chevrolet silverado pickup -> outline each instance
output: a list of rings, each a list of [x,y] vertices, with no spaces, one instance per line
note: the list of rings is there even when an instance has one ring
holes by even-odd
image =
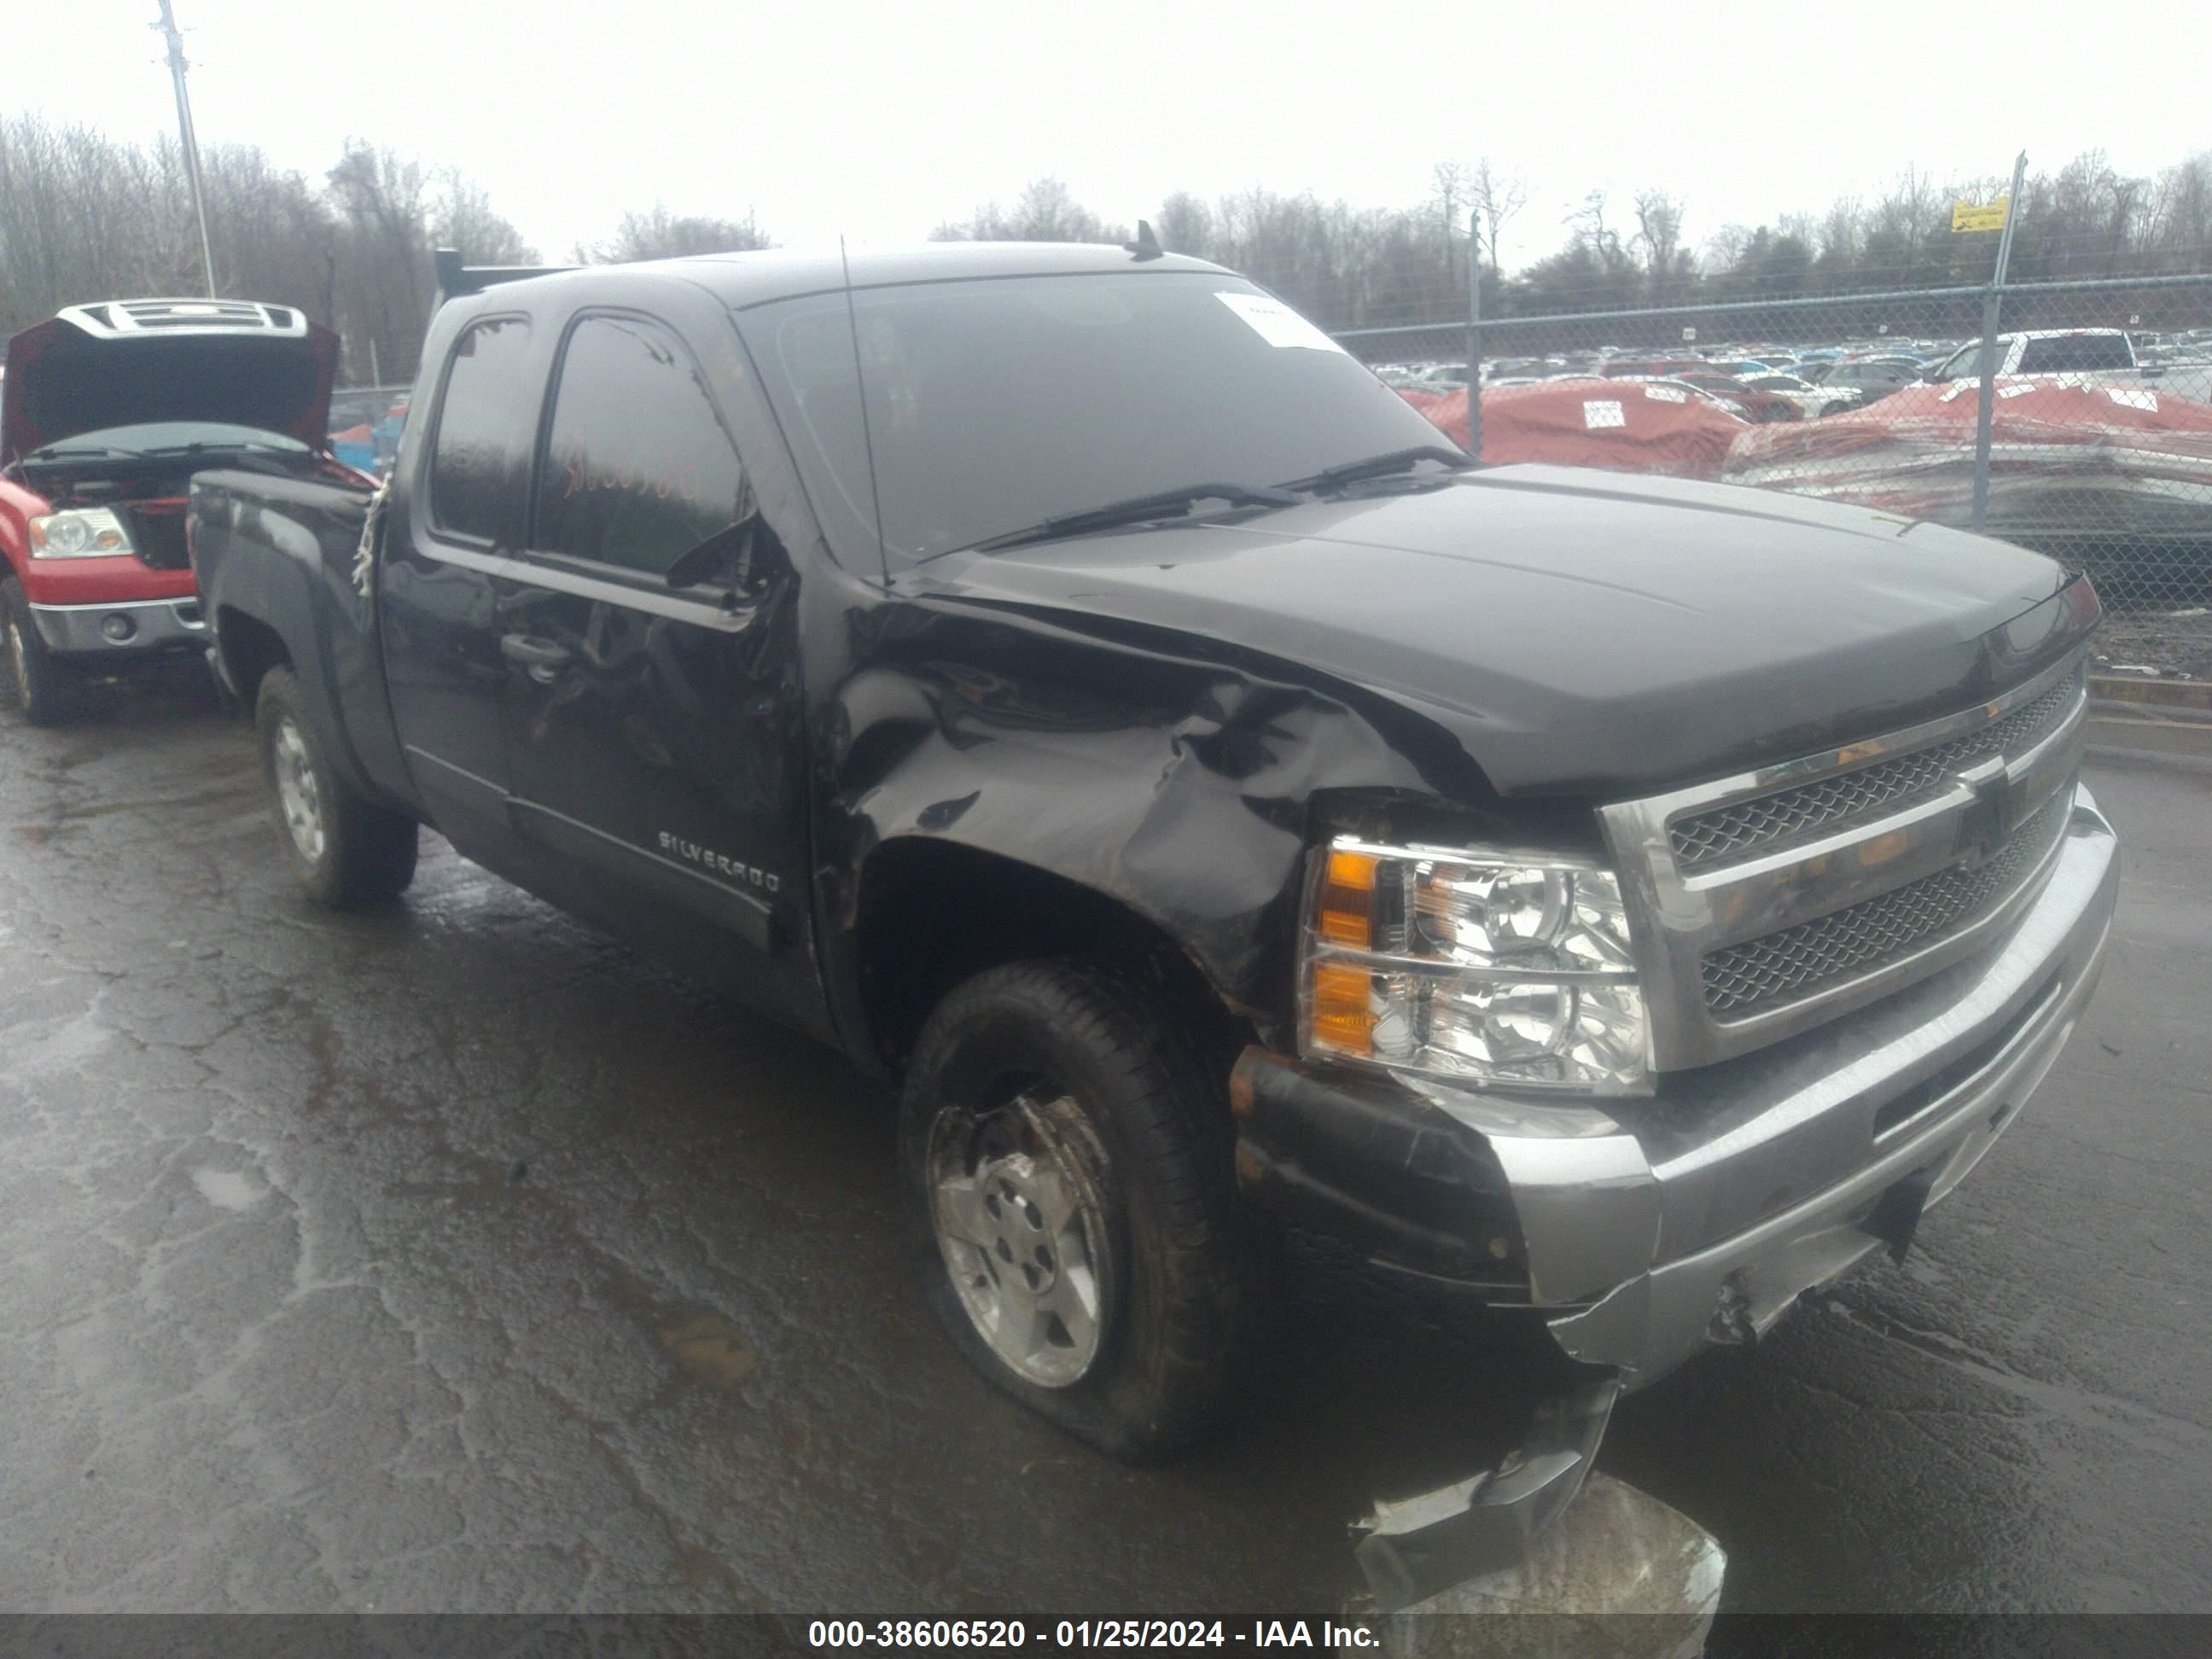
[[[331,456],[324,434],[337,356],[337,337],[290,307],[234,301],[139,300],[76,305],[11,338],[0,397],[0,685],[33,724],[48,724],[68,711],[84,678],[183,652],[198,654],[206,638],[185,544],[185,487],[194,471],[217,465],[346,485],[365,481]]]
[[[1276,1219],[1352,1242],[1378,1272],[1418,1275],[1548,1328],[1574,1377],[1499,1470],[1372,1516],[1360,1556],[1384,1606],[1404,1604],[1554,1513],[1581,1482],[1616,1394],[1765,1329],[1798,1296],[1912,1233],[2014,1119],[2075,1025],[2097,976],[2117,884],[2116,837],[2078,777],[2094,592],[2049,559],[1929,523],[1741,489],[1470,459],[1311,325],[1248,280],[1140,241],[1127,248],[963,245],[850,259],[777,251],[495,281],[464,273],[429,326],[413,422],[380,494],[217,470],[192,482],[192,544],[219,675],[252,706],[281,836],[314,900],[392,902],[428,824],[465,856],[694,970],[898,1084],[904,1229],[926,1296],[951,1339],[992,1381],[1082,1438],[1127,1457],[1173,1450],[1230,1406]]]

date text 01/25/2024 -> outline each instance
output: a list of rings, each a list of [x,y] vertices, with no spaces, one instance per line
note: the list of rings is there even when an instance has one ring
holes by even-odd
[[[1367,1624],[1301,1619],[1233,1621],[1221,1620],[1084,1619],[1030,1626],[1022,1620],[813,1620],[808,1626],[808,1644],[814,1648],[951,1649],[1014,1649],[1033,1646],[1060,1650],[1119,1649],[1140,1650],[1244,1647],[1256,1649],[1370,1649],[1380,1644],[1379,1632]]]

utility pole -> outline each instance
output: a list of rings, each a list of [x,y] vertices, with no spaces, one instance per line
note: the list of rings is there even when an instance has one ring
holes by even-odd
[[[216,293],[198,150],[186,86],[187,62],[184,54],[181,33],[174,20],[171,0],[158,0],[161,20],[152,27],[165,36],[177,107],[182,155],[189,182],[202,255],[206,293],[212,299]]]
[[[2027,154],[2023,149],[2015,160],[1990,285],[1985,292],[1982,324],[1982,343],[1978,362],[1978,399],[1976,439],[1970,521],[1972,529],[1978,533],[1985,530],[1989,493],[1996,371],[1998,359],[1997,333],[2000,324],[2002,295],[2015,228],[2021,210]]]

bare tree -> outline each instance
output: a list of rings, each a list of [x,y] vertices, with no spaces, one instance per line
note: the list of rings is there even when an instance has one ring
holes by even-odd
[[[1508,178],[1500,175],[1486,155],[1477,161],[1470,182],[1470,201],[1480,216],[1480,232],[1487,252],[1487,262],[1492,270],[1503,270],[1499,242],[1504,228],[1525,207],[1528,192],[1525,177],[1517,169]]]
[[[1643,258],[1653,303],[1666,303],[1666,294],[1674,277],[1681,245],[1685,207],[1681,202],[1662,189],[1651,188],[1638,191],[1633,201],[1638,230],[1632,243]]]
[[[977,206],[967,220],[942,222],[930,234],[933,240],[999,240],[1069,242],[1121,242],[1129,240],[1130,231],[1121,226],[1109,224],[1077,200],[1065,181],[1050,176],[1038,179],[1026,185],[1010,212],[992,203]]]
[[[1432,170],[1432,191],[1431,199],[1437,211],[1440,243],[1443,252],[1445,275],[1448,280],[1455,278],[1457,266],[1456,253],[1463,234],[1462,226],[1465,208],[1471,204],[1474,187],[1472,171],[1461,162],[1450,161],[1436,163]]]
[[[510,222],[493,210],[487,192],[464,177],[457,167],[447,167],[441,173],[433,221],[433,240],[436,246],[457,248],[471,264],[531,265],[538,263],[539,255]]]
[[[775,246],[772,239],[758,227],[750,209],[743,221],[702,216],[675,216],[658,200],[650,210],[625,212],[611,240],[592,250],[579,250],[580,262],[625,263],[720,252],[759,251]]]
[[[1206,203],[1188,192],[1178,191],[1170,196],[1162,204],[1156,218],[1156,234],[1168,251],[1211,258],[1215,234],[1214,216]]]

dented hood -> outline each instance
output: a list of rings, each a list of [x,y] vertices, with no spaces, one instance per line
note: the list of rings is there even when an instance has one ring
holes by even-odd
[[[13,461],[40,447],[104,428],[144,422],[190,420],[233,423],[288,435],[315,447],[323,448],[340,346],[333,331],[309,322],[295,331],[250,333],[228,330],[183,328],[103,334],[92,333],[64,313],[14,336],[9,343],[6,375],[0,381],[0,459]],[[109,305],[71,309],[106,314],[119,307]]]
[[[1312,503],[1243,519],[1095,536],[990,555],[952,555],[922,568],[923,591],[944,599],[1049,614],[1057,625],[1157,640],[1179,654],[1261,653],[1293,672],[1387,696],[1451,729],[1500,793],[1632,794],[1796,757],[1969,705],[2035,673],[2094,626],[2094,597],[2051,560],[2003,544],[1911,520],[1746,489],[1520,465],[1465,474],[1426,489]]]

